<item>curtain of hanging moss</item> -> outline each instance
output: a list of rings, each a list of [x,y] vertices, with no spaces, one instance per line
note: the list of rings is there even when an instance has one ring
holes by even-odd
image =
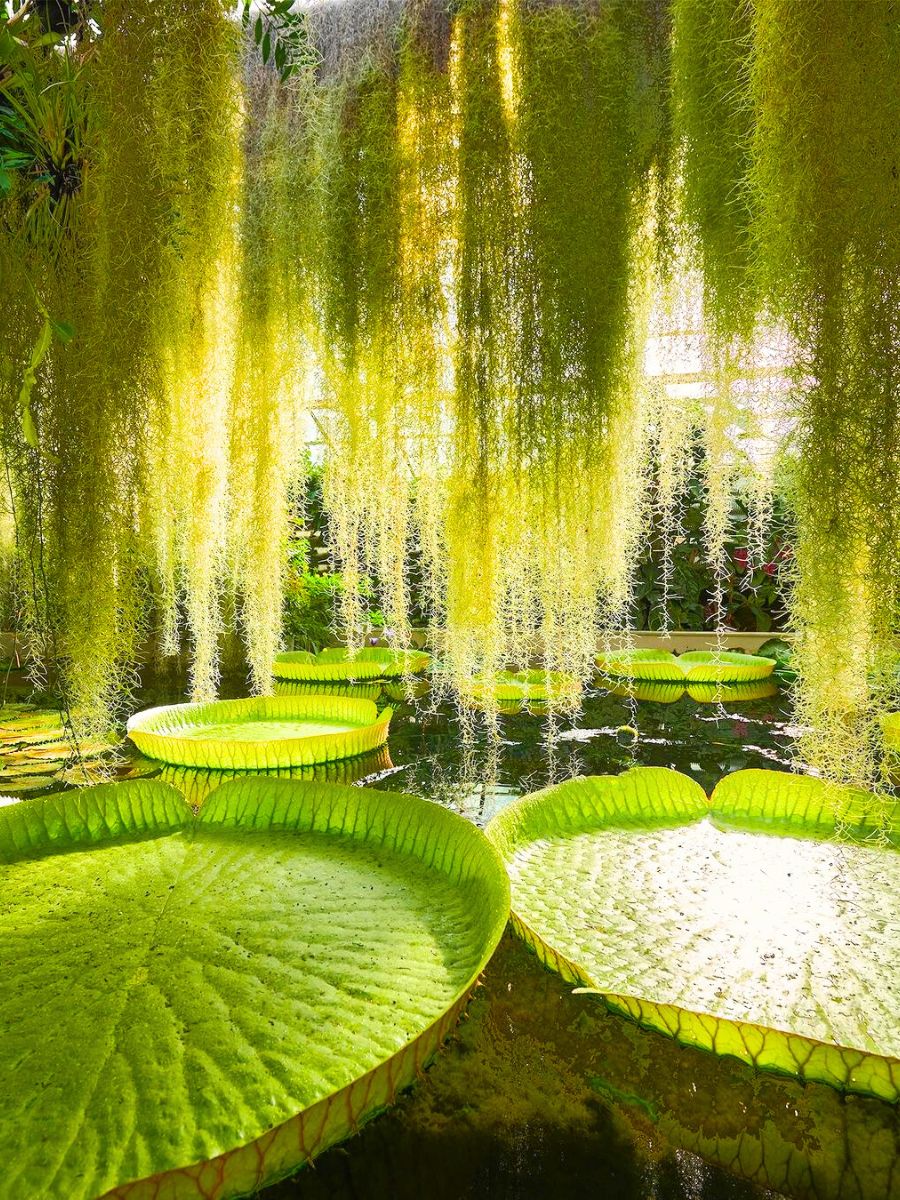
[[[526,165],[527,190],[520,251],[523,316],[517,359],[518,460],[532,460],[540,510],[535,515],[541,534],[542,606],[549,629],[558,630],[566,641],[565,665],[584,675],[597,642],[590,597],[599,594],[606,618],[623,612],[643,461],[634,437],[639,393],[633,385],[633,338],[641,281],[640,226],[649,216],[646,200],[662,116],[653,112],[650,23],[657,18],[652,6],[577,4],[521,7],[517,28],[520,91],[516,139]]]
[[[408,517],[408,474],[402,460],[400,413],[404,383],[397,307],[400,264],[400,165],[397,63],[378,46],[366,61],[335,82],[325,100],[321,193],[323,253],[318,267],[323,329],[322,346],[331,411],[326,432],[331,448],[325,479],[325,496],[332,515],[335,549],[345,576],[343,623],[348,641],[358,645],[365,630],[365,609],[361,595],[370,573],[379,577],[382,587],[386,620],[405,634],[406,590],[404,571]]]
[[[456,230],[455,431],[446,536],[448,649],[454,674],[463,679],[480,667],[492,672],[499,664],[505,649],[499,624],[507,526],[513,517],[518,482],[508,440],[513,401],[515,340],[518,314],[517,269],[517,218],[520,206],[511,136],[515,100],[510,45],[501,43],[501,5],[476,2],[462,4],[456,16],[451,62],[456,123]]]
[[[686,222],[697,242],[708,299],[708,315],[720,340],[751,333],[756,314],[752,264],[753,194],[749,184],[754,114],[749,82],[752,42],[752,5],[746,0],[673,0],[674,37],[672,62],[676,136],[681,149],[682,188],[680,197]]]
[[[136,642],[143,629],[143,552],[138,538],[135,502],[144,440],[143,408],[157,385],[153,356],[152,302],[160,281],[165,201],[152,183],[156,163],[151,151],[151,118],[141,99],[164,41],[148,7],[110,3],[104,6],[105,37],[90,65],[90,86],[81,80],[80,105],[68,110],[72,138],[82,142],[83,164],[67,200],[65,232],[29,229],[27,220],[14,226],[22,264],[32,283],[18,309],[22,313],[46,310],[56,320],[70,322],[76,334],[68,346],[53,342],[42,363],[33,393],[38,448],[24,448],[9,425],[5,432],[6,457],[18,460],[17,504],[24,578],[42,644],[35,648],[60,662],[64,690],[82,730],[102,726],[129,686]],[[20,361],[14,374],[21,380],[24,364]]]
[[[504,4],[463,6],[457,19],[453,54],[458,118],[456,460],[448,521],[448,642],[458,652],[457,670],[492,669],[503,657],[524,661],[539,652],[548,667],[588,675],[596,642],[598,596],[606,618],[625,609],[632,543],[637,529],[643,463],[636,370],[641,339],[636,332],[646,271],[647,228],[664,156],[666,115],[663,110],[664,48],[656,6]]]
[[[155,495],[152,518],[163,582],[164,650],[176,649],[178,630],[173,598],[179,594],[192,649],[191,690],[194,699],[210,698],[216,691],[223,623],[221,609],[229,508],[229,421],[237,327],[237,231],[234,216],[239,195],[240,173],[238,107],[238,35],[219,0],[202,0],[196,4],[177,6],[165,16],[167,47],[148,92],[157,126],[157,171],[171,199],[171,226],[166,244],[166,276],[155,323],[164,382],[154,450],[149,469],[148,492]]]
[[[61,684],[78,726],[87,731],[106,727],[129,692],[151,600],[168,591],[155,585],[170,516],[204,470],[194,455],[183,456],[179,473],[168,471],[164,449],[204,423],[204,403],[195,393],[174,421],[167,396],[179,339],[175,335],[189,289],[184,281],[202,257],[195,248],[224,226],[216,188],[228,131],[234,26],[218,2],[176,7],[161,20],[158,4],[105,0],[95,11],[99,33],[89,31],[90,44],[48,53],[46,86],[53,94],[68,95],[51,77],[64,63],[74,62],[75,90],[61,126],[62,141],[79,149],[64,178],[65,208],[58,199],[51,219],[38,226],[21,212],[9,219],[4,233],[31,284],[19,298],[23,325],[39,328],[43,311],[74,330],[70,343],[54,337],[38,368],[32,398],[37,447],[25,447],[10,420],[3,435],[7,461],[12,463],[22,569],[43,654],[61,666]],[[10,377],[21,381],[28,358],[17,361]],[[60,131],[47,127],[48,146]]]
[[[894,3],[757,0],[753,14],[754,51],[751,78],[757,112],[751,176],[760,210],[757,233],[758,267],[768,302],[786,321],[797,345],[795,491],[798,525],[793,617],[800,636],[799,714],[813,728],[803,747],[810,761],[830,775],[863,780],[871,776],[880,733],[876,722],[896,664],[900,533],[900,340],[897,315],[900,309],[900,11]]]
[[[270,691],[273,660],[281,642],[282,579],[287,559],[288,506],[302,469],[299,420],[302,410],[303,344],[295,332],[297,295],[291,284],[291,261],[297,238],[287,215],[296,213],[296,158],[303,145],[291,115],[297,85],[284,87],[273,70],[248,64],[245,81],[244,174],[240,219],[239,324],[229,452],[232,477],[241,484],[231,488],[229,534],[231,572],[237,590],[253,691]]]

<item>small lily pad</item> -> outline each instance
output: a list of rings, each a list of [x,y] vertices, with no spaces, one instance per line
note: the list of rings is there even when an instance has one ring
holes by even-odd
[[[677,656],[669,651],[654,649],[631,649],[614,651],[598,655],[596,664],[601,673],[611,678],[633,680],[702,683],[739,683],[765,679],[775,670],[775,660],[729,651],[690,651]]]

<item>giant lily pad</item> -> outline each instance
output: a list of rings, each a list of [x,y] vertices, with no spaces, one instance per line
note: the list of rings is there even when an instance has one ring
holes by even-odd
[[[303,651],[282,653],[276,656],[272,672],[278,679],[297,680],[311,682],[327,682],[395,678],[424,671],[430,662],[430,655],[420,651],[399,651],[383,647],[368,647],[351,654],[345,648],[328,648],[316,654]]]
[[[597,657],[596,664],[602,673],[612,678],[699,683],[737,683],[765,679],[775,670],[775,660],[742,653],[723,651],[690,651],[678,656],[668,651],[655,649],[632,649],[607,652]]]
[[[268,697],[163,706],[134,714],[127,726],[129,737],[146,756],[176,765],[222,769],[265,770],[322,763],[366,753],[386,743],[392,711],[387,708],[379,712],[371,700],[324,696]]]
[[[522,799],[493,818],[487,833],[505,859],[512,880],[513,925],[547,964],[571,981],[600,994],[610,1007],[686,1043],[772,1069],[890,1100],[900,1099],[900,986],[896,966],[900,952],[900,852],[885,827],[877,800],[866,793],[836,789],[817,779],[759,770],[741,771],[720,781],[710,801],[695,781],[665,768],[636,768],[621,775],[577,779]]]
[[[4,1109],[0,1128],[1,1194],[52,1200],[242,1197],[309,1160],[393,1100],[437,1049],[457,1018],[504,927],[508,911],[508,882],[493,850],[474,827],[445,808],[415,798],[335,785],[249,779],[223,785],[196,818],[175,790],[154,780],[103,786],[0,809],[0,953],[4,980],[0,996],[0,1078]]]

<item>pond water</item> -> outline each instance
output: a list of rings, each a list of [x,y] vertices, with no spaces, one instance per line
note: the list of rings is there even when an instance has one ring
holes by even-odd
[[[900,1108],[755,1071],[744,1064],[688,1048],[618,1017],[542,968],[524,946],[507,934],[488,968],[464,1020],[438,1059],[397,1105],[306,1170],[262,1192],[263,1200],[581,1200],[723,1200],[786,1196],[806,1200],[900,1200]],[[576,721],[560,722],[548,746],[546,718],[522,712],[500,717],[500,742],[494,751],[482,730],[465,746],[454,710],[427,698],[405,703],[392,688],[395,711],[388,750],[359,782],[439,800],[481,825],[516,796],[574,774],[617,773],[635,764],[673,767],[691,774],[708,792],[723,774],[745,767],[790,768],[793,735],[786,703],[780,696],[740,703],[699,703],[687,696],[668,704],[629,700],[598,690],[589,694]],[[179,683],[159,681],[139,695],[137,707],[179,701]],[[223,688],[223,696],[242,694],[236,682]]]

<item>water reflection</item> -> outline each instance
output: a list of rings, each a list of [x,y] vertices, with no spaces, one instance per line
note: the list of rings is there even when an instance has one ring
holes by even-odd
[[[393,1110],[365,1127],[357,1137],[320,1158],[314,1168],[261,1193],[264,1200],[567,1200],[591,1197],[625,1200],[757,1200],[780,1195],[802,1200],[900,1200],[900,1122],[896,1108],[864,1097],[843,1098],[830,1088],[757,1073],[739,1062],[691,1050],[607,1012],[593,997],[574,995],[558,977],[540,969],[525,947],[507,936],[488,968],[468,1016],[423,1079]]]

